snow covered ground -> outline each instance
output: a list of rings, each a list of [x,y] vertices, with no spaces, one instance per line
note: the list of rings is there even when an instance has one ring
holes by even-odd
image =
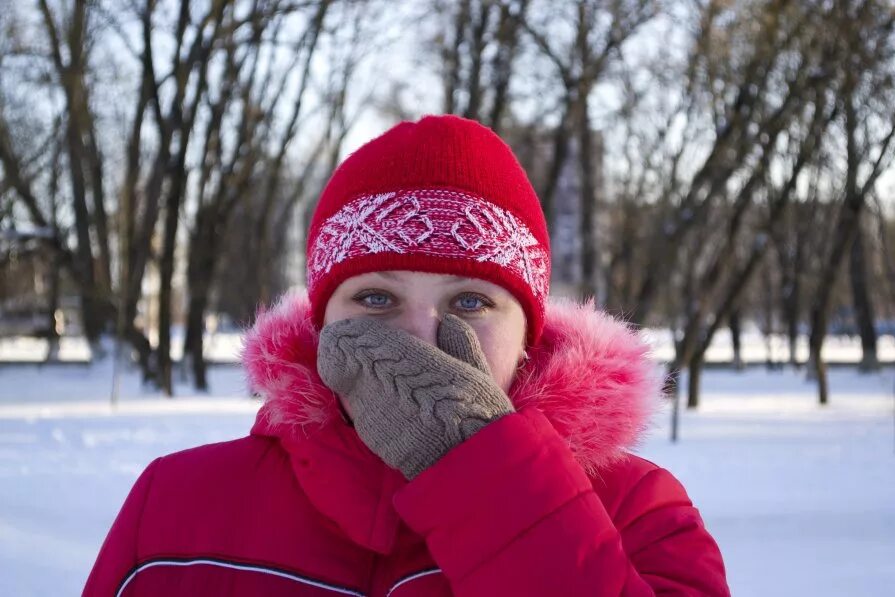
[[[744,374],[710,370],[704,373],[704,403],[699,413],[683,413],[680,444],[668,443],[668,412],[662,413],[639,453],[670,469],[682,480],[722,548],[734,596],[873,596],[890,594],[895,582],[895,423],[893,419],[893,371],[865,377],[845,368],[831,371],[832,404],[823,410],[814,405],[814,387],[791,371],[769,373],[755,368]],[[212,368],[212,395],[190,395],[188,387],[180,387],[175,401],[143,393],[133,372],[122,377],[119,406],[110,408],[111,366],[103,362],[94,366],[0,367],[0,596],[78,595],[109,526],[136,476],[156,456],[199,444],[239,437],[248,432],[259,403],[246,397],[241,371],[234,367]]]
[[[0,362],[40,362],[46,358],[48,344],[47,340],[29,336],[13,336],[9,337],[0,337]],[[207,333],[204,339],[204,352],[207,358],[214,361],[233,362],[238,361],[238,354],[242,344],[242,334],[235,332]],[[58,360],[66,362],[81,362],[89,360],[91,355],[89,345],[84,337],[76,336],[61,336],[59,346]],[[183,352],[184,331],[182,327],[172,326],[171,353],[173,359],[179,360]],[[154,334],[149,339],[153,346],[158,345]],[[107,350],[114,351],[114,342],[109,342]]]

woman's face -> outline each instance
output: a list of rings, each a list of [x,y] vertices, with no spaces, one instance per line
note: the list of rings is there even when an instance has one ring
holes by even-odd
[[[352,277],[342,282],[329,299],[325,309],[324,324],[348,318],[363,317],[377,318],[389,325],[406,331],[435,346],[438,326],[444,314],[451,313],[461,318],[475,330],[495,380],[505,393],[509,391],[519,361],[523,353],[526,330],[525,316],[521,305],[510,292],[499,286],[484,280],[452,275],[396,270],[367,273]]]

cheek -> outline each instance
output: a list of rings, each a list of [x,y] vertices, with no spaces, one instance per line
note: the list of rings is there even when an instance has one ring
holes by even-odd
[[[350,318],[357,314],[361,309],[354,303],[340,298],[334,295],[329,301],[326,306],[324,316],[324,326],[332,322]]]
[[[489,325],[476,330],[482,348],[492,372],[492,376],[504,392],[508,392],[513,380],[524,346],[524,326],[521,330],[511,325],[499,325],[493,326]]]

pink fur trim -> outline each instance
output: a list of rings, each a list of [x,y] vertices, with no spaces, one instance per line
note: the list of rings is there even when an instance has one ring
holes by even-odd
[[[537,347],[529,350],[531,359],[518,374],[510,393],[517,408],[534,405],[545,414],[559,434],[566,438],[579,463],[591,474],[624,456],[624,452],[637,444],[660,402],[661,374],[659,368],[648,359],[649,348],[627,325],[595,309],[593,301],[582,304],[565,299],[552,299],[548,305],[545,331]]]
[[[546,324],[542,338],[536,347],[527,349],[531,358],[519,372],[509,394],[517,408],[535,406],[543,412],[561,435],[567,439],[576,458],[589,474],[623,457],[626,450],[635,446],[659,404],[661,377],[659,369],[649,360],[647,347],[627,325],[595,309],[592,301],[584,304],[553,298],[548,303]],[[272,309],[259,313],[255,326],[246,335],[242,356],[251,389],[266,399],[256,426],[279,435],[301,432],[305,434],[339,416],[337,398],[323,383],[316,371],[316,351],[318,335],[312,324],[310,307],[306,293],[286,294]]]
[[[259,311],[254,327],[245,335],[241,356],[246,372],[250,389],[266,400],[261,414],[272,429],[280,429],[284,426],[305,428],[323,425],[339,412],[335,394],[325,386],[316,369],[318,334],[311,321],[311,309],[307,293],[286,293],[272,309]]]

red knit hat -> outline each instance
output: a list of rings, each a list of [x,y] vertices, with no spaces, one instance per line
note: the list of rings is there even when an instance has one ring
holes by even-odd
[[[307,241],[307,282],[315,326],[322,327],[327,300],[339,285],[349,277],[373,271],[407,270],[477,277],[505,287],[522,305],[526,315],[529,345],[536,343],[542,331],[550,276],[550,246],[543,211],[528,178],[508,146],[493,131],[476,122],[454,116],[427,116],[417,122],[402,122],[354,152],[339,166],[325,187],[312,218]]]

